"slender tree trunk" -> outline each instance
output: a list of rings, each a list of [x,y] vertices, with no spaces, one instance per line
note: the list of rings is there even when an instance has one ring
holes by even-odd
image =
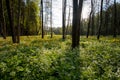
[[[6,0],[6,4],[8,15],[10,27],[12,36],[12,39],[13,43],[17,43],[16,42],[15,30],[13,24],[12,12],[11,11],[10,0]]]
[[[63,13],[62,16],[63,16],[62,20],[63,18],[62,23],[63,21],[62,25],[63,29],[62,27],[63,32],[62,30],[63,34],[63,40],[65,40],[65,29],[66,23],[65,25],[66,21],[66,0],[63,0]]]
[[[87,39],[90,33],[90,27],[94,25],[90,22],[94,22],[92,21],[93,19],[93,6],[94,8],[93,0],[91,0],[91,11],[89,17],[88,27],[87,30]],[[91,26],[91,24],[92,24],[92,25]]]
[[[97,4],[98,8],[97,18],[96,27],[97,25],[95,34],[98,35],[98,30],[100,22],[100,15],[99,10],[100,12],[100,8],[99,5],[100,7],[99,3],[98,1],[98,6]]]
[[[41,29],[42,27],[42,38],[44,38],[44,32],[43,21],[43,0],[41,0],[41,12],[42,24]]]
[[[3,0],[0,0],[0,12],[1,10],[0,15],[0,24],[1,22],[0,26],[1,24],[0,33],[2,35],[5,40],[6,38],[6,27],[5,23],[6,25],[5,20],[3,7]]]
[[[94,12],[93,10],[92,19],[92,23],[91,27],[92,25],[91,29],[92,27],[91,32],[92,37],[95,33],[95,29],[94,18]]]
[[[4,32],[4,39],[6,39],[6,20],[5,20],[5,10],[3,9],[3,7],[2,8],[3,11],[2,12],[3,12],[3,32]],[[3,0],[2,0],[2,4],[3,4]],[[3,5],[2,6],[3,6]]]
[[[80,36],[80,30],[81,26],[80,28],[81,24],[81,16],[82,12],[83,2],[85,0],[79,0],[78,13],[78,18],[79,16],[78,21],[78,29],[77,33],[78,31],[77,43],[79,46]]]
[[[108,24],[109,20],[108,15],[109,14],[107,10],[105,13],[105,24],[104,25],[106,34],[105,32],[106,37],[108,34]]]
[[[70,8],[69,6],[69,11],[68,18],[66,31],[66,36],[68,32],[68,28],[70,25]]]
[[[15,0],[11,0],[10,2],[12,3],[10,3],[11,9],[11,20],[12,18],[13,29],[15,38],[14,42],[15,41],[14,43],[17,43],[17,30],[15,29],[17,29],[15,25],[15,16],[16,18],[15,11]]]
[[[50,17],[51,19],[50,19],[51,31],[51,39],[53,36],[52,26],[52,0],[51,1],[51,10]]]
[[[23,11],[21,11],[22,13],[21,17],[22,15],[22,25],[20,33],[21,31],[21,35],[24,35],[24,31],[25,21],[25,14],[24,10],[25,11],[23,6]]]
[[[73,0],[73,18],[72,31],[72,48],[78,47],[79,46],[80,34],[80,24],[81,16],[82,8],[83,0]],[[78,4],[78,2],[79,2],[79,3]]]
[[[89,36],[90,30],[91,18],[92,12],[91,10],[89,17],[89,19],[87,31],[87,39]]]
[[[101,32],[102,23],[103,21],[102,16],[103,12],[102,14],[103,10],[103,0],[101,0],[101,4],[100,17],[100,22],[98,32],[97,39],[99,40]]]
[[[109,10],[108,12],[109,2],[111,0],[106,0],[106,6],[105,19],[105,24],[104,22],[105,32],[106,32],[105,35],[106,37],[108,34],[108,29],[109,17]]]
[[[17,33],[17,43],[20,43],[20,30],[21,32],[20,27],[20,16],[21,10],[20,12],[21,6],[21,0],[18,0],[18,19],[17,17],[18,21],[17,24],[18,22]]]
[[[116,18],[117,20],[117,11],[116,4],[116,0],[114,0],[114,27],[113,31],[114,29],[113,37],[115,38],[117,36],[116,33],[117,22]]]
[[[27,14],[26,27],[26,35],[29,36],[30,32],[30,26],[29,22],[30,18],[30,0],[27,0],[27,8],[28,6],[27,10]]]

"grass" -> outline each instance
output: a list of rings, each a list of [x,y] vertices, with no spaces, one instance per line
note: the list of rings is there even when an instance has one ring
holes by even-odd
[[[12,44],[10,37],[7,38],[7,40],[2,40],[4,39],[0,38],[0,77],[1,80],[49,80],[120,80],[120,39],[119,37],[114,39],[115,38],[109,37],[103,37],[99,40],[98,40],[94,37],[89,37],[91,38],[87,39],[83,36],[81,38],[80,44],[80,48],[77,48],[73,50],[71,50],[71,37],[67,36],[69,37],[64,41],[62,40],[60,34],[59,36],[55,36],[51,40],[50,36],[47,36],[43,39],[40,38],[40,36],[31,36],[27,37],[23,36],[21,38],[21,43],[19,44]]]

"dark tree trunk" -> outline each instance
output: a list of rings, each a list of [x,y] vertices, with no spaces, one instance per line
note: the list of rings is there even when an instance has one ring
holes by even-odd
[[[98,30],[100,22],[100,12],[99,14],[100,10],[100,6],[99,8],[100,5],[99,4],[97,5],[98,7],[97,19],[96,26],[96,30],[95,34],[98,35]]]
[[[116,4],[116,0],[114,0],[114,27],[113,31],[114,29],[113,33],[114,31],[113,35],[114,39],[117,35],[116,34],[117,23],[117,19],[116,21],[117,17],[117,11]]]
[[[91,27],[92,25],[91,30],[91,34],[92,36],[95,35],[95,29],[94,18],[94,10],[92,16],[92,20]]]
[[[62,33],[63,31],[63,41],[65,38],[65,29],[66,23],[65,25],[66,21],[66,0],[63,0],[63,13],[62,16],[63,16],[62,20],[63,18],[62,23],[63,21],[62,25],[63,29],[62,27],[63,30]]]
[[[105,24],[104,25],[106,34],[105,32],[106,37],[108,34],[108,27],[109,17],[108,19],[109,15],[108,17],[109,12],[107,10],[105,13]]]
[[[24,10],[25,12],[24,8],[25,7],[21,8],[24,9],[20,12],[23,12],[21,14],[22,20],[21,31],[21,35],[24,35],[24,28],[25,24],[24,26],[25,22],[25,14]]]
[[[51,39],[53,36],[52,26],[52,0],[51,1],[51,10],[50,17],[51,19],[50,19],[51,31]]]
[[[3,6],[3,0],[0,0],[0,12],[1,10],[0,15],[0,33],[5,40],[6,38],[6,26],[4,13]]]
[[[15,37],[15,41],[14,39],[15,42],[13,43],[17,43],[17,30],[15,29],[17,29],[15,25],[15,19],[16,15],[15,12],[16,14],[15,9],[15,0],[11,0],[10,3],[11,12],[11,16],[13,28],[14,35]]]
[[[28,7],[27,11],[27,15],[26,28],[26,34],[25,35],[29,36],[30,34],[30,26],[29,22],[30,18],[30,0],[27,0],[27,7]]]
[[[20,43],[20,30],[21,32],[20,27],[20,18],[21,10],[20,12],[21,6],[21,0],[18,0],[18,19],[17,17],[18,20],[17,25],[18,23],[17,32],[17,43]]]
[[[103,10],[103,0],[101,0],[101,4],[100,17],[100,22],[98,32],[97,39],[99,40],[101,32],[102,23],[103,21],[102,16],[103,12],[102,14]]]
[[[10,27],[11,31],[12,39],[13,43],[17,43],[16,42],[15,29],[14,30],[13,21],[12,12],[11,11],[10,0],[6,0],[6,4],[8,15]]]
[[[109,17],[109,13],[108,9],[110,0],[106,0],[106,6],[105,19],[105,24],[104,22],[105,32],[106,32],[105,35],[106,37],[108,34],[108,29]]]
[[[43,21],[43,0],[41,0],[41,12],[42,24],[41,29],[42,27],[42,38],[44,38],[44,32]]]
[[[89,16],[88,28],[87,28],[87,39],[89,37],[89,34],[90,34],[90,26],[92,28],[93,25],[92,23],[93,22],[93,14],[94,12],[93,12],[94,10],[93,9],[94,9],[94,4],[93,4],[93,0],[91,0],[91,11]],[[91,24],[92,24],[92,25]]]
[[[91,0],[92,8],[91,6],[92,10],[92,14],[91,19],[92,20],[91,25],[91,35],[93,36],[95,34],[95,30],[94,17],[95,11],[95,7],[94,3],[95,5],[95,0]]]
[[[78,47],[79,46],[80,34],[80,24],[81,16],[82,8],[83,0],[73,0],[73,18],[72,31],[72,48]],[[79,2],[79,3],[78,4],[78,2]]]
[[[92,12],[91,10],[89,17],[89,19],[87,31],[87,38],[89,37],[90,29],[91,24],[90,26],[91,23],[91,18]]]

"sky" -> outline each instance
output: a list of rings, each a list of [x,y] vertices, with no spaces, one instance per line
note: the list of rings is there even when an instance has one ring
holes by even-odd
[[[52,9],[53,15],[52,20],[53,18],[53,22],[52,26],[55,27],[61,27],[62,25],[62,0],[53,0],[53,6],[52,4],[53,8],[53,11]],[[82,13],[82,17],[83,19],[88,18],[90,11],[90,6],[91,8],[90,3],[91,0],[86,0],[88,1],[84,1],[83,9]],[[67,21],[69,10],[68,6],[72,6],[72,1],[73,0],[66,0],[69,1],[67,5],[66,16],[66,24],[67,22]],[[70,11],[71,14],[70,15],[71,17],[70,18],[72,23],[72,7],[71,8],[71,13]],[[120,0],[115,0],[118,2],[120,2]],[[111,0],[112,2],[113,4],[113,0]],[[69,4],[71,5],[68,5]]]
[[[62,0],[54,0],[53,3],[53,27],[61,27],[62,25]],[[83,9],[82,18],[87,18],[90,10],[89,11],[90,5],[87,5],[89,4],[85,2],[83,6]],[[67,8],[66,15],[66,19],[67,20],[68,16],[69,10],[69,6],[73,6],[72,5],[71,1],[72,3],[72,0],[68,0],[69,2],[68,1]],[[71,16],[70,19],[72,19],[72,7],[71,7],[70,11],[71,9],[70,16]],[[68,5],[69,3],[70,3],[70,5]],[[68,22],[66,21],[66,23]],[[72,20],[71,21],[72,23]]]
[[[62,26],[62,0],[55,0],[54,2],[53,0],[53,4],[52,7],[53,5],[52,11],[53,9],[52,13],[53,11],[53,18],[52,16],[53,21],[53,25],[54,27],[58,27]]]

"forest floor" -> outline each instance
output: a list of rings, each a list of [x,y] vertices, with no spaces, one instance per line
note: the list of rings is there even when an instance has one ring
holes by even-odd
[[[9,37],[5,40],[1,38],[0,39],[0,80],[120,80],[120,37],[116,38],[108,37],[103,37],[99,40],[96,39],[96,37],[85,38],[85,36],[82,36],[80,42],[80,48],[77,48],[73,50],[71,50],[71,38],[69,35],[65,41],[61,40],[61,36],[55,36],[51,40],[50,36],[48,36],[43,39],[40,38],[40,36],[31,36],[27,37],[22,35],[21,39],[21,43],[19,44],[14,44],[11,42],[11,38]]]

